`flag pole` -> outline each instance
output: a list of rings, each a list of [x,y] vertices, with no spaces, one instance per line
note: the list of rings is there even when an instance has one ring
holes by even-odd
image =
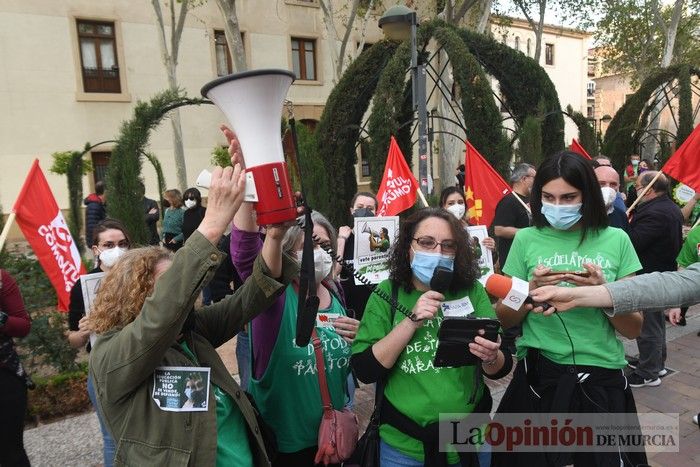
[[[637,197],[631,206],[627,209],[626,214],[629,217],[630,212],[634,209],[639,202],[641,202],[642,197],[643,197],[657,180],[661,175],[663,171],[659,170],[656,175],[643,189],[641,193]]]
[[[429,205],[421,189],[418,189],[417,192],[421,200],[424,205],[424,207],[429,207]]]
[[[531,210],[529,206],[522,200],[518,194],[513,191],[511,191],[511,193],[520,203],[526,210],[529,213],[531,213]]]
[[[11,227],[14,222],[16,215],[14,211],[9,214],[8,218],[0,235],[0,252],[2,251],[7,238]]]

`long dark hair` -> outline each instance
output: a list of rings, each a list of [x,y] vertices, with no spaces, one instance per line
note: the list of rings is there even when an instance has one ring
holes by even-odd
[[[466,206],[466,198],[464,192],[461,188],[455,186],[451,186],[442,190],[440,198],[440,207],[444,208],[446,203],[449,196],[455,193],[459,194],[463,200]]]
[[[531,193],[531,206],[533,225],[540,229],[550,225],[541,211],[542,205],[542,186],[555,179],[561,178],[567,183],[581,191],[582,195],[581,220],[581,244],[585,239],[590,229],[596,232],[608,226],[608,220],[601,191],[594,171],[590,164],[579,154],[568,151],[561,151],[546,159],[537,170]]]
[[[200,207],[202,202],[201,194],[199,190],[196,188],[192,187],[185,190],[185,191],[182,196],[183,200],[185,200],[193,196],[196,202],[196,207]]]
[[[448,290],[453,292],[472,286],[478,277],[477,263],[472,250],[469,245],[466,231],[461,224],[450,212],[440,208],[425,208],[418,211],[402,222],[398,238],[391,250],[390,257],[390,279],[410,292],[414,289],[410,255],[411,244],[418,226],[424,220],[431,217],[439,218],[448,222],[453,237],[456,243],[456,249],[454,263],[453,278]]]

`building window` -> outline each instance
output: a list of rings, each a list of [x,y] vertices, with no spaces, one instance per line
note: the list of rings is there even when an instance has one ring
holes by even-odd
[[[105,181],[106,177],[106,173],[108,168],[111,155],[111,152],[107,151],[100,152],[92,152],[91,156],[93,168],[93,179],[95,184],[100,181]]]
[[[360,144],[361,171],[361,178],[367,178],[371,177],[371,169],[369,159],[369,142],[366,140],[362,140]]]
[[[118,65],[114,23],[78,20],[77,24],[84,93],[120,93],[121,89]]]
[[[233,73],[232,58],[226,39],[224,31],[220,30],[214,30],[215,53],[216,61],[217,76],[224,76]]]
[[[529,57],[531,57],[531,39],[529,38],[527,39],[526,48],[526,55]]]
[[[554,65],[554,44],[545,44],[545,64],[548,65]]]
[[[594,98],[595,96],[596,83],[592,81],[589,81],[587,84],[587,97],[590,98]]]
[[[590,105],[588,106],[587,107],[587,118],[590,119],[595,119],[595,110],[594,106]]]
[[[316,80],[317,78],[316,72],[315,49],[315,40],[292,38],[291,42],[292,46],[292,52],[293,70],[297,79],[304,80]]]
[[[515,50],[520,51],[520,37],[518,36],[515,37],[514,46]]]

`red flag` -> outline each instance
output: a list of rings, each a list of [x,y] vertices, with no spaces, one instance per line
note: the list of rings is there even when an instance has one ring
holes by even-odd
[[[570,150],[583,156],[589,160],[592,160],[591,156],[590,156],[579,142],[578,142],[574,137],[570,146]]]
[[[38,158],[33,164],[13,208],[17,222],[27,240],[30,244],[44,270],[55,289],[58,297],[58,310],[67,312],[70,299],[70,291],[79,279],[80,275],[85,273],[77,247],[73,240],[61,211],[58,206],[43,173],[40,168]]]
[[[664,165],[661,170],[675,179],[693,188],[696,192],[700,192],[700,125],[698,125],[671,157]]]
[[[377,195],[379,202],[377,216],[391,216],[396,215],[414,205],[416,200],[416,193],[418,189],[418,183],[408,166],[402,153],[394,137],[392,135],[388,155],[384,173]]]
[[[496,206],[503,196],[511,191],[510,187],[473,146],[468,140],[466,146],[465,165],[466,169],[465,184],[469,221],[475,225],[490,225],[494,218]]]

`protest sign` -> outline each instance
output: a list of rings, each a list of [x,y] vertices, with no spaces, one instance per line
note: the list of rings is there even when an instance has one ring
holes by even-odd
[[[161,410],[179,412],[206,411],[209,398],[210,378],[210,367],[171,367],[167,366],[156,368],[153,375],[153,387],[152,398]]]
[[[494,268],[493,259],[491,251],[484,247],[482,243],[484,239],[488,237],[487,227],[485,225],[467,226],[468,236],[470,240],[470,244],[475,252],[475,256],[478,260],[478,267],[481,274],[479,281],[483,284],[485,284],[487,278],[494,273]]]
[[[399,216],[390,216],[386,217],[376,217],[354,218],[354,266],[357,272],[363,275],[370,283],[377,284],[389,277],[389,251],[398,234]],[[356,277],[354,282],[358,285],[363,283]]]

